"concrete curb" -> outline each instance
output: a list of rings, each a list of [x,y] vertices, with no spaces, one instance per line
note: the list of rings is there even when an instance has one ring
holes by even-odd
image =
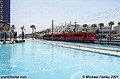
[[[43,41],[29,40],[32,41],[39,42],[47,44],[57,45],[66,47],[78,49],[90,51],[95,52],[106,54],[117,56],[120,56],[120,51],[118,50],[114,50],[104,49],[91,47],[80,46],[76,45],[64,44],[60,43],[56,43]]]
[[[3,41],[3,44],[10,44],[17,43],[15,41]]]

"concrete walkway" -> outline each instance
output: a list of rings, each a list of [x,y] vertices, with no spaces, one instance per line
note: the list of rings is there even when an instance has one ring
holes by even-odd
[[[96,52],[106,54],[117,56],[120,56],[120,51],[118,50],[114,50],[104,49],[91,47],[82,46],[76,45],[64,44],[60,43],[56,43],[43,41],[38,41],[29,39],[29,40],[43,43],[48,44],[57,45],[66,47],[78,49],[91,51],[94,52]]]

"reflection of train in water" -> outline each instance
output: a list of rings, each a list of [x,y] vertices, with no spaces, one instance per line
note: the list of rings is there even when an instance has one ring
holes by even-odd
[[[81,32],[69,33],[65,33],[57,34],[53,34],[53,39],[55,40],[66,41],[79,42],[94,42],[96,34],[93,32],[89,32],[79,31]],[[52,34],[45,34],[44,36],[43,34],[43,39],[50,40],[52,40]]]

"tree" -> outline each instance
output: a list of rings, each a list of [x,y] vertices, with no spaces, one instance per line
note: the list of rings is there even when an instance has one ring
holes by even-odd
[[[11,29],[12,29],[13,32],[16,27],[14,26],[16,25],[12,25]]]
[[[118,26],[120,26],[120,22],[118,22]]]
[[[99,35],[99,29],[98,29],[95,31],[97,35],[98,33]]]
[[[87,24],[83,24],[83,26],[85,29],[86,32],[88,30],[86,28],[89,26]]]
[[[3,23],[0,23],[0,31],[3,31]],[[0,33],[1,39],[2,41],[2,32]]]
[[[31,38],[34,38],[34,29],[36,28],[35,25],[31,25],[30,28],[32,28],[32,33],[33,37]]]
[[[95,31],[96,26],[97,28],[97,24],[92,24],[92,25],[91,28],[92,26],[94,33]]]
[[[110,27],[110,42],[111,40],[111,34],[112,26],[115,24],[114,21],[110,21],[108,24]]]
[[[3,31],[3,25],[5,24],[1,23],[0,24],[0,31]]]
[[[5,32],[4,33],[5,33],[4,36],[5,42],[6,40],[6,33],[7,35],[6,30],[7,32],[9,30],[9,26],[5,24],[2,25],[2,30],[3,28]]]
[[[8,31],[9,30],[9,26],[5,24],[3,24],[2,27],[4,30],[4,31]]]
[[[102,36],[102,27],[104,27],[104,23],[99,23],[99,24],[101,31],[101,38],[100,42],[101,44]]]
[[[12,25],[11,29],[13,30],[11,30],[13,33],[14,35],[14,29],[16,28],[15,25]],[[11,31],[10,33],[10,41],[11,39]]]
[[[80,25],[76,24],[77,32]]]
[[[51,29],[46,29],[46,31],[49,35],[50,30]]]
[[[24,28],[24,26],[21,26],[20,28],[22,31],[22,39],[24,39],[24,31],[22,30],[26,30]]]

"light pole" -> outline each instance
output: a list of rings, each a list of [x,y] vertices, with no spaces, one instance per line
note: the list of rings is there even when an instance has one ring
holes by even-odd
[[[75,28],[74,32],[76,32],[76,21],[75,24]]]
[[[52,20],[52,42],[53,40],[53,30],[54,24],[54,20]]]

